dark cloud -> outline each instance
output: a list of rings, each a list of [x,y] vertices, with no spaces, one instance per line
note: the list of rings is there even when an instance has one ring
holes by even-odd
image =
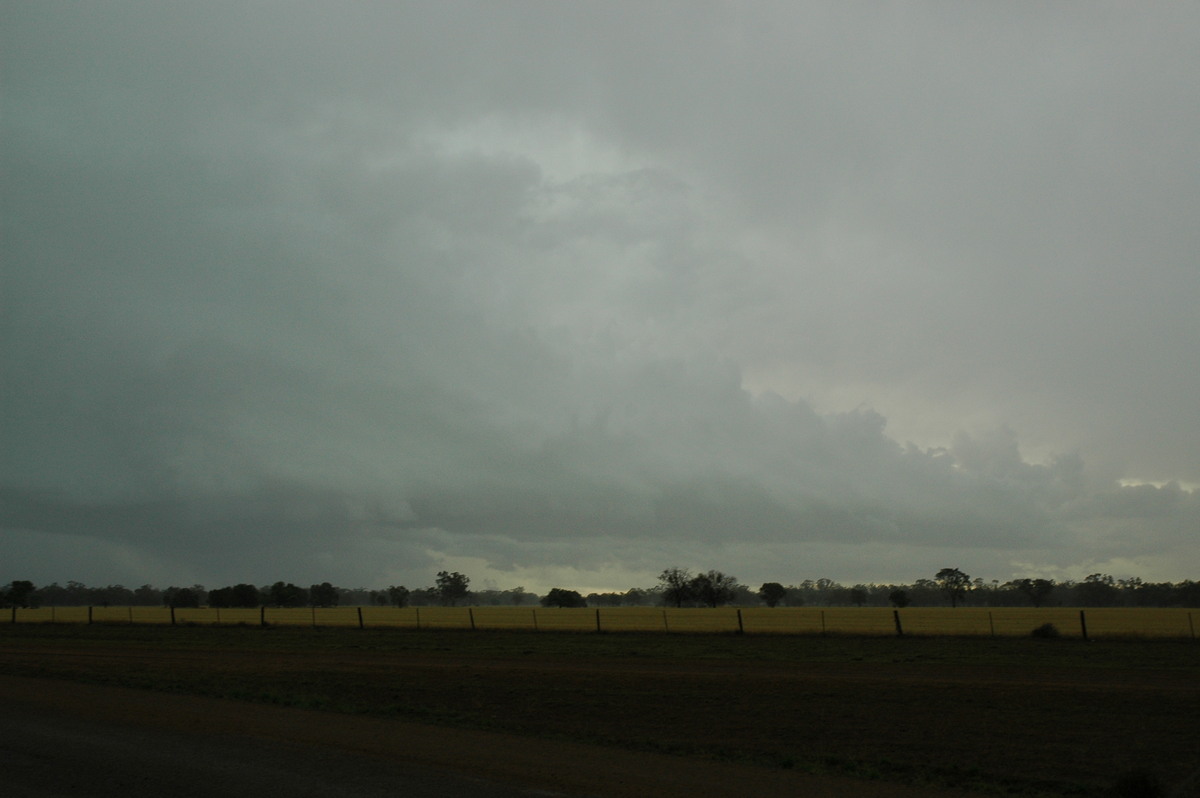
[[[627,587],[671,564],[726,567],[744,578],[914,579],[952,560],[975,573],[1072,576],[1108,568],[1160,579],[1194,576],[1200,441],[1196,416],[1197,178],[1193,143],[1200,119],[1190,95],[1200,62],[1187,37],[1193,10],[1162,6],[1132,17],[1119,8],[981,9],[623,4],[601,6],[459,3],[391,7],[278,4],[40,4],[3,10],[3,292],[0,296],[0,519],[8,578],[133,582],[332,579],[347,584],[426,581],[442,565],[540,589],[568,578],[583,587]]]

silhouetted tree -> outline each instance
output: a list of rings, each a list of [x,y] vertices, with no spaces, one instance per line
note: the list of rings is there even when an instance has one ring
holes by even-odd
[[[164,605],[174,608],[194,608],[200,606],[200,597],[193,588],[177,587],[172,586],[163,591],[163,599]]]
[[[1110,606],[1116,603],[1118,591],[1114,578],[1110,574],[1095,573],[1087,576],[1084,581],[1076,586],[1076,599],[1080,605],[1098,607]]]
[[[383,591],[380,591],[382,598],[381,604],[397,607],[405,607],[409,603],[410,591],[407,587],[401,585],[399,586],[390,586]]]
[[[903,608],[908,606],[910,602],[909,594],[904,590],[898,588],[892,590],[888,595],[888,599],[892,606],[896,608]]]
[[[436,584],[436,589],[442,603],[447,606],[454,606],[458,600],[465,598],[468,594],[469,578],[458,572],[439,571],[437,575]]]
[[[270,586],[267,591],[269,604],[278,607],[304,607],[308,602],[307,591],[295,584],[278,581]]]
[[[857,585],[850,589],[848,596],[851,603],[861,608],[868,598],[868,592],[864,585]]]
[[[952,607],[956,607],[959,602],[964,600],[971,583],[970,576],[956,568],[942,568],[935,576],[935,581],[940,589],[951,601]]]
[[[1008,583],[1008,584],[1027,596],[1035,607],[1040,607],[1053,591],[1056,583],[1052,580],[1024,578]]]
[[[540,601],[541,605],[547,607],[573,607],[578,608],[588,606],[581,594],[573,590],[558,588],[552,588]]]
[[[340,591],[329,582],[322,582],[324,583],[311,585],[308,592],[308,602],[310,606],[317,607],[333,607],[338,605],[340,598]]]
[[[31,581],[23,580],[15,580],[0,590],[0,606],[26,608],[32,605],[35,599],[35,586]]]
[[[787,596],[787,589],[781,584],[777,582],[770,582],[768,583],[763,583],[759,589],[758,594],[767,606],[773,608],[777,606]]]
[[[140,606],[157,606],[162,604],[162,591],[147,584],[145,584],[133,591],[133,604]]]
[[[692,597],[707,606],[714,608],[728,603],[733,599],[737,586],[736,577],[726,575],[719,571],[711,570],[704,573],[699,574],[691,580],[690,587]]]
[[[672,567],[664,570],[658,577],[661,587],[661,593],[664,603],[671,604],[677,607],[682,607],[683,602],[693,600],[692,584],[693,578],[688,570],[676,567]]]
[[[531,599],[535,599],[534,594],[530,593],[522,586],[518,586],[502,592],[510,604],[517,606],[529,603]]]

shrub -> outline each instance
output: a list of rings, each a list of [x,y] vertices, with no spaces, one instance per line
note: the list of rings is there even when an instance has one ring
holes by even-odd
[[[1031,637],[1042,639],[1055,639],[1060,637],[1060,633],[1056,626],[1052,623],[1046,623],[1032,630]]]

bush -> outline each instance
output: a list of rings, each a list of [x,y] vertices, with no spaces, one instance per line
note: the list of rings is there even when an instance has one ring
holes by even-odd
[[[1040,639],[1056,639],[1060,637],[1060,633],[1056,626],[1052,623],[1046,623],[1032,630],[1031,636]]]

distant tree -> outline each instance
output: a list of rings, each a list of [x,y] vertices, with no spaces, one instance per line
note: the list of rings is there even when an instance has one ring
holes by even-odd
[[[959,602],[964,600],[971,583],[970,576],[956,568],[942,568],[935,576],[935,581],[940,589],[951,601],[952,607],[956,607]]]
[[[267,603],[276,607],[304,607],[308,602],[307,591],[295,584],[278,581],[270,586],[267,590]]]
[[[232,587],[212,589],[208,595],[208,606],[215,608],[225,608],[233,606],[233,591]]]
[[[329,582],[322,582],[324,583],[311,585],[308,592],[308,602],[311,607],[333,607],[338,605],[340,598],[340,591]]]
[[[259,589],[254,585],[246,583],[240,583],[232,587],[232,606],[242,608],[255,608],[259,606],[261,602]]]
[[[23,580],[15,580],[0,590],[0,606],[26,608],[35,600],[35,586],[31,581]]]
[[[726,575],[719,571],[711,570],[704,573],[699,574],[691,580],[690,589],[693,598],[707,606],[713,608],[729,603],[734,597],[737,587],[736,577]]]
[[[1053,591],[1055,587],[1055,581],[1040,578],[1036,579],[1025,578],[1008,583],[1013,587],[1028,597],[1034,607],[1040,607]]]
[[[664,570],[658,577],[661,587],[661,593],[664,603],[671,604],[677,607],[682,607],[683,603],[694,599],[693,588],[693,577],[687,569],[673,567]]]
[[[195,588],[179,587],[172,586],[163,591],[163,599],[164,605],[174,608],[194,608],[200,606],[200,598]]]
[[[552,588],[540,601],[541,605],[545,607],[572,607],[579,608],[588,606],[585,600],[577,591],[559,588]]]
[[[400,586],[390,586],[385,590],[386,603],[392,606],[399,607],[405,607],[408,602],[410,593],[409,589],[402,585]]]
[[[133,604],[139,606],[157,606],[162,604],[162,591],[147,584],[145,584],[133,591]]]
[[[466,598],[469,592],[469,578],[458,572],[439,571],[437,575],[436,588],[442,604],[449,606],[454,606],[458,600]]]
[[[519,606],[528,603],[531,599],[535,598],[533,594],[529,593],[523,586],[518,586],[503,592],[508,601],[515,606]]]
[[[785,599],[787,595],[787,589],[781,584],[777,582],[770,582],[761,584],[758,593],[759,597],[771,608],[777,607],[779,603]]]
[[[254,608],[260,606],[260,593],[257,587],[247,584],[239,584],[209,591],[208,596],[208,605],[212,607],[245,608]]]
[[[1186,580],[1173,586],[1171,603],[1183,607],[1200,607],[1200,582],[1190,580]]]
[[[656,603],[653,589],[629,588],[622,596],[620,603],[623,606],[643,606],[652,605]]]
[[[861,608],[868,598],[868,591],[863,585],[857,585],[850,589],[848,595],[850,603]]]
[[[1076,598],[1081,606],[1098,607],[1110,606],[1116,603],[1118,592],[1114,578],[1110,574],[1095,573],[1087,576],[1084,581],[1076,586]]]
[[[910,603],[910,599],[908,594],[905,590],[897,588],[892,590],[888,595],[889,601],[894,608],[902,608],[907,607]]]

